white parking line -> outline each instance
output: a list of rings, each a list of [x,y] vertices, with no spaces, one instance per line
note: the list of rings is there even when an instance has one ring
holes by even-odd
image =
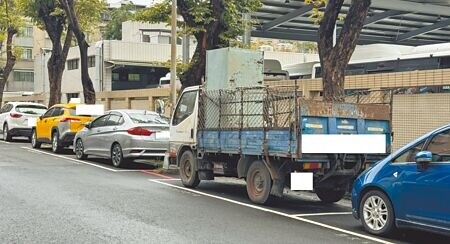
[[[114,172],[118,172],[120,170],[117,170],[102,166],[95,164],[72,158],[60,155],[57,155],[52,153],[44,152],[40,150],[30,148],[26,147],[22,147],[22,149],[25,149],[31,152],[35,152],[45,154],[51,156],[68,160],[76,164],[83,164],[92,166],[106,170]]]
[[[1,143],[7,144],[11,144],[12,143],[2,140],[0,140]]]
[[[325,224],[315,221],[296,216],[277,211],[254,205],[245,203],[214,195],[191,189],[174,185],[158,180],[149,180],[149,181],[160,184],[179,189],[190,192],[209,197],[221,200],[243,206],[279,215],[285,217],[297,220],[318,226],[339,232],[355,236],[376,242],[380,243],[389,244],[394,244],[388,241],[377,238],[370,236],[350,231],[337,227]]]
[[[353,213],[351,212],[329,212],[327,213],[317,213],[301,214],[296,214],[291,216],[301,217],[316,216],[322,216],[339,215],[350,215]]]

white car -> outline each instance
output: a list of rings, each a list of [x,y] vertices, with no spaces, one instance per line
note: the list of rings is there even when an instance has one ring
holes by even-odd
[[[30,138],[31,134],[33,121],[36,121],[37,118],[46,112],[47,108],[45,105],[37,103],[23,102],[8,102],[1,108],[0,113],[0,130],[3,135],[3,139],[6,141],[11,141],[13,137],[26,137]]]

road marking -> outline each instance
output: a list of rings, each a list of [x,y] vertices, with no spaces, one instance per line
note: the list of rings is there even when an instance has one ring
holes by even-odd
[[[10,142],[6,142],[8,141],[1,140],[0,142],[4,143],[5,144],[13,144]]]
[[[165,179],[174,179],[174,178],[153,172],[145,170],[136,170],[118,169],[114,169],[96,164],[95,163],[91,163],[84,161],[64,156],[35,149],[27,147],[21,147],[21,148],[33,153],[43,154],[63,159],[68,160],[75,164],[83,164],[99,168],[113,172],[119,173],[122,172],[142,172],[153,175],[161,177]]]
[[[391,242],[374,237],[350,231],[337,227],[325,224],[315,221],[300,217],[291,215],[281,212],[254,205],[241,202],[222,197],[218,196],[187,188],[174,185],[158,180],[150,180],[148,181],[160,184],[179,189],[190,192],[209,197],[221,200],[243,206],[259,210],[266,212],[275,214],[289,218],[304,222],[325,228],[339,232],[355,236],[376,242],[380,243],[389,244],[394,244]]]
[[[149,174],[151,175],[160,177],[165,179],[169,179],[171,180],[175,178],[161,174],[151,171],[147,170],[141,170],[142,173]]]
[[[76,164],[83,164],[92,166],[106,170],[114,172],[118,172],[120,170],[117,170],[106,167],[91,163],[76,159],[60,155],[57,155],[52,153],[44,152],[40,150],[30,148],[26,147],[21,147],[31,152],[36,152],[59,158],[60,158],[71,161]]]
[[[327,213],[317,213],[301,214],[296,214],[291,216],[301,217],[316,216],[321,216],[338,215],[349,215],[353,213],[351,212],[329,212]]]

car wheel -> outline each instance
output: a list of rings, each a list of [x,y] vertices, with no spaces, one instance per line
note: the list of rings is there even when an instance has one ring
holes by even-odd
[[[35,129],[33,129],[32,132],[31,139],[31,143],[32,147],[37,149],[41,147],[41,143],[39,142],[38,142],[37,138],[37,134]]]
[[[388,197],[382,192],[377,190],[373,190],[364,194],[361,201],[359,206],[359,210],[361,221],[366,231],[372,234],[379,235],[387,235],[391,233],[395,228],[394,219],[394,213],[392,205]]]
[[[10,142],[12,139],[12,137],[9,132],[8,124],[5,124],[3,128],[3,135],[4,141]]]
[[[327,203],[334,203],[340,201],[344,196],[346,192],[346,190],[344,189],[338,189],[340,190],[333,189],[319,188],[314,190],[316,194],[322,202]]]
[[[269,198],[272,185],[272,181],[270,173],[265,165],[262,161],[256,161],[251,164],[248,170],[246,180],[246,186],[248,195],[251,201],[258,204],[265,204]]]
[[[116,168],[123,167],[130,162],[126,159],[123,156],[123,152],[121,147],[119,143],[115,143],[112,147],[111,152],[111,159],[113,166],[118,167]]]
[[[81,139],[77,139],[75,146],[75,152],[77,159],[83,160],[87,159],[87,155],[84,152],[84,147],[83,143]]]
[[[62,150],[62,146],[61,148],[59,138],[59,134],[56,130],[54,133],[53,131],[52,138],[52,151],[55,153],[60,153]]]
[[[179,169],[181,181],[184,186],[190,188],[194,188],[198,186],[200,182],[200,180],[198,176],[198,172],[195,170],[194,165],[194,158],[193,153],[189,150],[185,151],[184,151],[180,159],[180,169]]]

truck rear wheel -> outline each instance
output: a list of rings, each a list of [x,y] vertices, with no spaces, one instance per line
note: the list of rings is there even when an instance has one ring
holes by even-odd
[[[254,161],[249,168],[247,173],[246,182],[247,182],[246,186],[248,195],[251,201],[258,204],[265,204],[269,198],[272,185],[272,180],[269,172],[267,168],[262,161]]]
[[[198,176],[198,172],[195,170],[194,163],[194,158],[193,153],[189,150],[185,151],[184,151],[181,157],[180,162],[180,169],[179,169],[181,181],[184,186],[190,188],[194,188],[198,186],[200,182],[200,180]]]
[[[344,189],[335,189],[319,188],[314,190],[316,194],[322,202],[327,203],[334,203],[340,201],[344,196],[346,192],[346,190]]]

